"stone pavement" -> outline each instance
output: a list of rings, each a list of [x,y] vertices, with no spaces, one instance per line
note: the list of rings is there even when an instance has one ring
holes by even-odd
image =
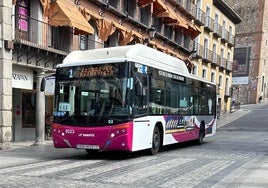
[[[265,156],[265,158],[260,161],[259,166],[255,167],[255,168],[252,173],[248,175],[247,179],[243,180],[243,183],[237,186],[239,188],[251,188],[260,187],[255,185],[259,184],[257,185],[263,185],[263,188],[268,186],[268,152]],[[240,109],[232,113],[226,113],[222,115],[217,124],[218,128],[219,128],[228,124],[235,120],[240,118],[254,110],[263,106],[268,105],[268,99],[262,101],[262,102],[257,104],[241,105]]]
[[[234,187],[244,188],[261,187],[256,185],[263,185],[263,187],[268,187],[268,155],[266,154],[264,158],[260,161],[258,166],[255,166],[253,170],[246,177],[246,179],[242,180],[241,184]],[[240,118],[254,110],[268,104],[268,98],[260,103],[256,104],[246,105],[241,105],[240,109],[232,113],[227,112],[227,113],[222,114],[220,119],[218,119],[218,128],[220,128],[230,123],[235,120]],[[30,158],[22,157],[10,157],[7,161],[7,157],[6,157],[2,159],[4,160],[0,160],[0,167],[7,167],[11,165],[12,166],[17,163],[29,163],[34,162],[34,159],[29,157]],[[19,151],[25,150],[27,151],[31,147],[40,148],[44,147],[43,145],[39,146],[32,146],[34,142],[35,141],[28,141],[26,142],[16,142],[12,143],[13,149],[11,150],[18,150],[18,153],[20,153]],[[45,146],[51,146],[52,144],[52,140],[47,140],[49,141],[45,141]],[[0,159],[2,158],[0,155]],[[38,156],[38,151],[37,154]]]

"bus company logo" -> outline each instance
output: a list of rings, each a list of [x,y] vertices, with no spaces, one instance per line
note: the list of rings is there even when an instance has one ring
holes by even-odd
[[[173,129],[180,128],[184,127],[184,121],[183,117],[179,117],[173,118],[175,117],[168,117],[170,118],[166,118],[166,129]]]
[[[137,68],[137,72],[144,74],[147,74],[148,69],[147,66],[140,64],[136,63],[135,66]]]
[[[95,137],[95,134],[90,133],[92,134],[88,133],[80,133],[79,132],[78,137]]]

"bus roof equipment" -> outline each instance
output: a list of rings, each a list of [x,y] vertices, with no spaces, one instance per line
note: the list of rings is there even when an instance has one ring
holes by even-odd
[[[142,64],[153,67],[166,70],[171,72],[177,74],[189,75],[189,72],[185,63],[181,60],[149,47],[141,44],[137,44],[133,45],[123,46],[117,47],[111,47],[98,49],[79,51],[73,51],[64,59],[63,64],[58,65],[58,67],[65,67],[82,65],[89,64],[96,64],[105,62],[109,63],[116,62],[132,61],[137,63],[142,62]]]

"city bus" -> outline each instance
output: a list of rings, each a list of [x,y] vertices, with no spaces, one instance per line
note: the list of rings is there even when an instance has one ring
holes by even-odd
[[[213,135],[216,131],[216,88],[215,84],[197,78],[190,74],[184,62],[176,58],[141,44],[132,45],[71,52],[56,68],[54,105],[52,135],[55,148],[71,148],[84,149],[89,153],[99,151],[125,151],[132,152],[145,150],[152,154],[158,153],[164,146],[193,140],[200,145],[204,137]]]

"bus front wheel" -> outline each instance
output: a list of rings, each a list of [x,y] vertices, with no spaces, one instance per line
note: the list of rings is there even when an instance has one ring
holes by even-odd
[[[150,154],[153,155],[159,152],[161,145],[161,136],[160,131],[158,126],[155,126],[154,129],[152,139],[152,146],[150,150]]]

